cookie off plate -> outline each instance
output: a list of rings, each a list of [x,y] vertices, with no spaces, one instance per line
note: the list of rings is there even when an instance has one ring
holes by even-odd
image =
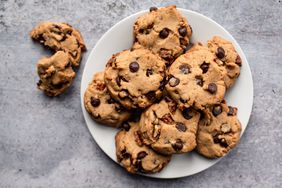
[[[92,50],[89,56],[84,69],[81,84],[81,102],[83,114],[88,128],[99,147],[113,160],[117,162],[115,144],[115,136],[118,131],[118,129],[100,125],[92,119],[85,109],[83,99],[84,93],[94,74],[99,71],[103,71],[108,60],[112,55],[125,49],[131,48],[133,41],[133,25],[138,17],[148,12],[148,10],[144,10],[128,17],[119,22],[105,33]],[[241,137],[248,123],[251,113],[253,101],[253,83],[250,68],[246,58],[240,46],[228,31],[214,21],[207,17],[196,12],[178,8],[184,17],[186,17],[189,23],[193,27],[192,43],[199,42],[205,43],[215,35],[219,36],[232,42],[240,56],[242,60],[242,64],[240,76],[233,87],[228,90],[225,97],[229,105],[238,107],[238,113],[237,115],[242,125],[242,130]],[[173,154],[171,162],[159,173],[153,174],[141,174],[148,176],[158,178],[177,178],[192,175],[208,168],[217,163],[221,159],[213,159],[213,160],[202,157],[195,152],[191,152],[186,154],[174,155]]]

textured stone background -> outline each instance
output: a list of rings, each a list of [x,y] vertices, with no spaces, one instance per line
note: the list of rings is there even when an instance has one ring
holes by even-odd
[[[81,2],[74,0],[69,1],[59,0],[44,1],[44,0],[30,1],[18,0],[12,1],[0,0],[0,187],[47,187],[51,188],[70,187],[175,187],[282,187],[282,88],[281,84],[282,76],[282,2],[278,0],[251,0],[189,1],[131,1],[121,0],[98,1],[82,0]],[[230,31],[242,47],[249,61],[253,75],[255,92],[253,111],[248,127],[239,145],[233,152],[210,169],[190,177],[172,180],[158,180],[129,174],[108,158],[99,148],[92,138],[85,125],[80,106],[80,82],[83,68],[90,51],[101,36],[112,26],[123,18],[143,9],[147,9],[151,6],[163,6],[175,3],[179,7],[193,10],[210,17]],[[85,54],[75,82],[69,91],[60,97],[51,99],[45,96],[36,89],[37,76],[35,65],[38,59],[44,55],[49,55],[48,51],[36,43],[31,41],[27,33],[41,20],[65,21],[80,29],[90,50]]]

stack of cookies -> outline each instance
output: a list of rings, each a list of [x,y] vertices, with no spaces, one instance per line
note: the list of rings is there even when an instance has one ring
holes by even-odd
[[[39,60],[37,67],[37,71],[40,79],[37,84],[39,89],[45,92],[49,96],[56,96],[63,93],[65,91],[70,87],[76,75],[73,68],[78,67],[80,63],[82,55],[82,52],[86,50],[86,47],[83,39],[79,31],[75,29],[70,25],[66,23],[46,22],[42,22],[33,29],[30,33],[31,38],[38,41],[56,53],[50,57],[45,57]]]
[[[206,45],[199,43],[191,44],[192,29],[188,22],[177,10],[175,6],[161,8],[152,7],[149,12],[137,19],[134,25],[134,43],[131,49],[114,54],[107,63],[104,72],[99,72],[95,74],[84,95],[84,106],[94,120],[102,124],[122,129],[116,134],[116,153],[118,162],[129,172],[155,173],[163,169],[170,160],[172,154],[179,154],[188,153],[195,150],[200,154],[208,158],[216,158],[224,156],[237,144],[240,138],[241,125],[236,115],[237,108],[228,106],[224,99],[226,90],[234,84],[240,73],[241,59],[231,42],[216,36],[209,40]]]

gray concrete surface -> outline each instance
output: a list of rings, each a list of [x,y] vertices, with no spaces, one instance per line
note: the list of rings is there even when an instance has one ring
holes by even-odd
[[[282,2],[278,0],[255,0],[245,1],[234,0],[206,1],[202,0],[180,1],[129,1],[123,0],[95,1],[85,0],[79,1],[53,0],[49,1],[39,0],[26,1],[22,0],[9,1],[1,0],[0,5],[0,187],[6,188],[23,187],[45,187],[52,188],[69,187],[73,188],[82,187],[207,187],[282,187],[282,95]],[[147,9],[151,6],[162,6],[170,4],[175,4],[180,7],[197,11],[212,18],[226,28],[238,41],[245,53],[249,61],[253,75],[254,83],[254,106],[249,125],[239,145],[233,152],[210,169],[190,177],[172,180],[159,180],[128,174],[102,152],[92,138],[84,122],[80,105],[80,84],[83,68],[90,51],[101,36],[112,26],[123,18],[143,9]],[[80,29],[90,50],[85,54],[75,82],[68,92],[57,98],[48,98],[36,89],[37,76],[35,64],[40,57],[50,54],[47,50],[30,40],[28,33],[41,20],[65,21]]]

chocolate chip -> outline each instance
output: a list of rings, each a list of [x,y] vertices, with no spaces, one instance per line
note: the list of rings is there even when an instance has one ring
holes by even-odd
[[[72,34],[72,30],[68,30],[66,33],[66,34],[71,35]]]
[[[151,75],[153,75],[153,70],[151,69],[147,69],[146,72],[146,76],[149,77]]]
[[[199,111],[200,113],[200,120],[203,120],[206,116],[204,112],[203,111]]]
[[[219,142],[220,144],[221,139],[218,138],[218,135],[215,135],[213,138],[214,143],[218,144]]]
[[[213,136],[213,140],[215,144],[220,144],[220,146],[227,148],[228,147],[228,143],[227,143],[225,138],[219,138],[220,136],[221,135],[217,134]]]
[[[183,64],[179,66],[179,68],[181,72],[181,73],[186,74],[190,73],[190,69],[187,64]]]
[[[149,11],[150,9],[150,12],[154,11],[157,11],[159,9],[156,7],[150,7]]]
[[[141,28],[141,30],[140,28],[138,32],[142,34],[145,33],[145,29],[143,28]]]
[[[183,26],[179,28],[178,31],[181,36],[184,37],[187,35],[187,28],[184,26]]]
[[[137,155],[137,159],[142,159],[148,155],[145,151],[141,151],[143,152],[139,152]]]
[[[121,77],[119,76],[117,77],[116,78],[116,82],[119,87],[121,86]]]
[[[63,88],[64,84],[65,83],[59,82],[61,83],[53,84],[52,85],[55,89],[59,89]]]
[[[163,115],[161,119],[161,120],[167,124],[172,124],[174,121],[169,113],[168,113],[164,115]]]
[[[139,29],[139,33],[143,34],[147,34],[145,35],[149,34],[154,26],[154,23],[153,23],[149,25],[145,28],[143,28]]]
[[[159,34],[159,37],[162,39],[164,39],[168,37],[169,33],[169,29],[167,28],[165,28],[161,30]]]
[[[220,146],[227,148],[228,146],[228,145],[225,139],[223,137],[220,142]]]
[[[120,79],[125,82],[127,82],[129,81],[124,78],[125,77],[120,76]]]
[[[229,110],[227,114],[229,116],[233,116],[237,114],[237,108],[229,106],[228,107]]]
[[[115,105],[115,110],[119,113],[125,110],[126,109],[122,106],[118,105],[116,107]]]
[[[122,125],[122,128],[127,131],[129,131],[129,130],[131,127],[128,122],[124,122]]]
[[[69,68],[71,66],[71,62],[69,60],[65,66],[65,68]]]
[[[217,89],[217,85],[214,83],[209,83],[208,86],[208,91],[212,94],[216,93]]]
[[[209,68],[209,64],[205,62],[203,62],[200,66],[201,70],[202,69],[204,75],[208,70]]]
[[[121,80],[125,82],[129,82],[124,78],[125,77],[120,76],[116,77],[116,82],[119,87],[121,86]]]
[[[43,36],[43,34],[41,34],[36,38],[40,43],[44,43],[45,39]]]
[[[216,56],[220,59],[224,58],[225,56],[225,51],[222,47],[218,47],[217,49]]]
[[[173,59],[172,52],[170,50],[163,48],[161,48],[159,52],[159,54],[163,59],[167,61],[171,61]]]
[[[215,117],[222,113],[222,109],[221,105],[217,105],[213,107],[212,112]]]
[[[133,73],[138,71],[139,69],[139,64],[135,61],[133,62],[131,62],[129,66],[130,71],[133,72]]]
[[[92,97],[91,96],[90,101],[92,106],[94,107],[98,107],[100,104],[100,100],[96,98]]]
[[[147,93],[146,96],[150,101],[152,101],[156,100],[156,93],[153,91],[151,91]]]
[[[203,86],[203,82],[204,82],[202,77],[200,76],[195,76],[196,81],[197,85],[198,85],[202,87]]]
[[[190,115],[190,109],[189,108],[185,108],[182,112],[183,117],[188,120],[192,118],[193,116]]]
[[[95,119],[101,119],[101,118],[100,114],[92,114]]]
[[[128,121],[135,122],[139,122],[140,118],[141,118],[142,110],[138,109],[137,109],[132,112],[130,117]]]
[[[147,28],[148,29],[152,29],[154,27],[154,23],[152,23],[148,25]]]
[[[242,65],[242,61],[240,56],[238,55],[237,55],[235,63],[240,66]]]
[[[177,122],[176,125],[176,127],[179,131],[184,132],[188,129],[187,128],[184,123],[180,122]]]
[[[106,101],[110,104],[115,103],[114,99],[110,98]]]
[[[169,79],[169,84],[172,88],[173,87],[177,86],[180,82],[181,81],[177,78],[173,76]]]
[[[123,149],[121,152],[122,157],[125,159],[129,158],[132,156],[128,153],[127,153],[126,149]]]
[[[55,28],[59,30],[63,29],[62,28],[62,27],[56,24],[53,24],[54,28]]]
[[[160,84],[159,88],[160,90],[164,90],[164,88],[167,82],[166,78],[165,76],[161,82],[160,80]]]
[[[188,43],[188,41],[186,39],[182,38],[179,39],[181,45],[183,46],[181,47],[185,49]]]
[[[182,140],[179,139],[178,138],[174,144],[172,144],[172,146],[175,151],[179,151],[183,148],[183,144]]]
[[[38,88],[42,83],[42,80],[39,80],[37,83]]]
[[[182,98],[180,98],[180,102],[185,103],[188,101]]]

